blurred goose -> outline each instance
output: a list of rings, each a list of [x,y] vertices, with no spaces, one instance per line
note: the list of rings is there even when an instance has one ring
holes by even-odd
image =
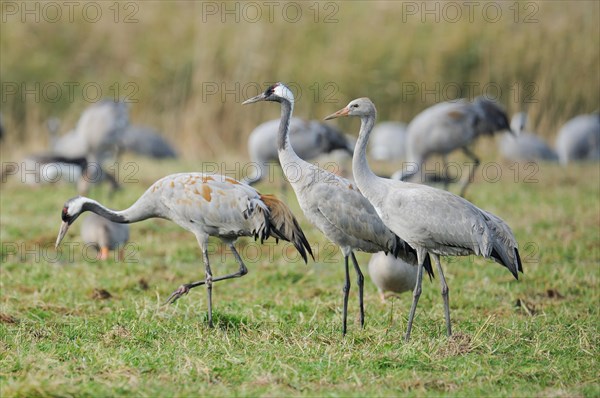
[[[86,245],[92,245],[98,250],[99,254],[98,259],[103,260],[108,260],[108,255],[110,250],[115,250],[125,245],[129,239],[129,225],[116,223],[94,213],[90,213],[83,221],[81,227],[81,238]],[[122,258],[122,253],[120,253],[119,258]]]

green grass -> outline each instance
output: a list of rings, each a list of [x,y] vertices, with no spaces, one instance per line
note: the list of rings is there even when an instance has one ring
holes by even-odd
[[[31,189],[11,180],[3,186],[1,201],[2,266],[0,270],[0,392],[2,396],[383,396],[599,396],[599,257],[599,166],[585,165],[566,168],[542,164],[535,184],[515,183],[506,164],[502,166],[504,179],[494,184],[479,180],[469,189],[469,200],[503,217],[513,228],[523,253],[525,273],[518,282],[499,265],[479,258],[443,259],[450,290],[454,337],[446,338],[438,281],[425,282],[410,343],[402,342],[411,295],[407,294],[383,305],[367,276],[365,330],[359,328],[357,294],[354,274],[351,294],[349,331],[345,339],[340,335],[343,271],[339,252],[331,258],[331,250],[323,236],[306,223],[290,190],[286,195],[316,252],[317,262],[285,262],[282,245],[268,244],[257,259],[254,241],[245,239],[237,243],[248,258],[249,275],[215,285],[214,291],[215,330],[206,326],[206,291],[199,287],[168,308],[160,305],[181,283],[203,278],[203,268],[194,236],[165,220],[149,220],[132,226],[129,263],[86,261],[81,250],[74,249],[72,262],[64,245],[58,260],[52,246],[60,223],[59,212],[63,201],[73,195],[73,187]],[[141,164],[145,178],[109,199],[103,189],[92,193],[113,208],[125,207],[140,194],[151,181],[172,170],[191,169],[180,163],[153,164]],[[232,256],[215,246],[211,258],[215,275],[236,270]],[[65,241],[79,242],[77,221]],[[111,298],[99,299],[97,289],[109,291]],[[369,256],[360,253],[359,260],[365,266]],[[276,187],[263,185],[265,193]]]

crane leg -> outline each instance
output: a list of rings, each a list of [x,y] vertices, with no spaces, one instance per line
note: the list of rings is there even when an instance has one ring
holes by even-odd
[[[352,261],[357,275],[357,282],[359,290],[359,296],[360,318],[361,328],[364,328],[364,317],[365,319],[364,310],[364,276],[362,273],[354,253],[351,252]]]
[[[212,320],[212,282],[213,284],[212,273],[210,267],[207,251],[203,249],[203,256],[205,265],[206,279],[207,292],[208,314],[208,324],[210,328],[214,327]]]
[[[173,303],[186,294],[192,289],[196,287],[201,286],[206,284],[206,280],[202,280],[182,285],[175,291],[172,293],[163,305]],[[214,278],[211,278],[211,283],[222,281],[228,279],[240,277],[245,275],[249,272],[235,248],[231,243],[230,247],[236,259],[240,265],[238,272]],[[207,264],[207,255],[204,263]]]
[[[344,256],[345,268],[345,283],[343,287],[343,334],[345,337],[347,330],[347,311],[349,294],[351,283],[350,284],[349,272],[348,255]]]
[[[418,301],[421,294],[421,288],[423,273],[423,265],[426,253],[422,253],[418,249],[417,254],[419,265],[418,264],[417,278],[415,286],[413,293],[413,301],[412,303],[408,321],[407,330],[405,337],[405,342],[409,342],[413,322],[415,314]]]
[[[467,188],[470,183],[473,179],[477,168],[480,164],[480,160],[471,150],[466,147],[462,148],[466,156],[470,157],[474,163],[473,167],[469,171],[468,178],[464,179],[461,184],[460,197],[464,197]]]
[[[440,276],[441,293],[443,298],[444,304],[445,318],[446,322],[447,334],[450,337],[452,334],[451,329],[451,325],[449,303],[449,289],[444,276],[441,265],[439,255],[433,255],[435,260],[438,272]]]

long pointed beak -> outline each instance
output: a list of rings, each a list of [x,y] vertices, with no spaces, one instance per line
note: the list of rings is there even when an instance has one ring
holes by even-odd
[[[70,225],[66,222],[63,221],[61,225],[57,239],[55,244],[55,248],[57,248],[63,239],[66,234],[68,230]]]
[[[349,108],[345,107],[336,112],[324,118],[324,120],[329,120],[335,118],[343,117],[348,116],[349,112]]]
[[[249,99],[248,99],[241,104],[244,105],[254,103],[259,101],[263,101],[265,100],[265,96],[264,93],[262,93],[258,95]]]

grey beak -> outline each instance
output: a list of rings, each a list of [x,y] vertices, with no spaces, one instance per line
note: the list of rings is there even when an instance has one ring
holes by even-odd
[[[55,248],[57,248],[63,239],[66,234],[68,230],[70,225],[66,222],[63,221],[61,225],[57,239],[55,244]]]
[[[249,99],[248,99],[241,104],[244,105],[254,103],[256,102],[265,100],[265,98],[264,93],[262,93],[258,95]]]

